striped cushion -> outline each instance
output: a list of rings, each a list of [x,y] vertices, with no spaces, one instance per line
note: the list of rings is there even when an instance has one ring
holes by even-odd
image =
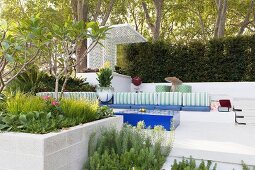
[[[159,93],[155,93],[157,94],[157,104],[160,105],[182,105],[182,93],[178,92],[163,92]]]
[[[92,100],[97,100],[97,97],[95,92],[64,92],[63,95],[64,98],[80,99],[84,99],[94,101]],[[53,92],[40,92],[35,95],[40,96],[49,96],[54,97],[55,93]],[[57,94],[60,95],[60,92]]]
[[[183,84],[181,85],[176,86],[176,91],[178,92],[187,93],[191,93],[192,91],[192,86]]]
[[[135,104],[140,105],[140,104],[149,105],[156,105],[157,103],[157,97],[155,93],[136,93],[135,96],[136,96],[135,99]]]
[[[209,93],[183,93],[183,106],[210,106],[210,98],[208,94]]]
[[[155,91],[158,92],[170,92],[171,86],[167,85],[156,85],[155,87]]]
[[[114,93],[114,104],[135,104],[134,100],[135,98],[136,93],[121,92],[118,92]]]

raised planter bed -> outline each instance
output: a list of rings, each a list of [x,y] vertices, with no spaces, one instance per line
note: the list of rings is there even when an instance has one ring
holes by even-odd
[[[122,116],[116,116],[84,124],[69,128],[69,129],[54,133],[42,134],[44,135],[37,134],[19,133],[9,132],[0,134],[0,169],[9,170],[82,170],[84,164],[87,160],[88,156],[88,144],[90,136],[94,132],[99,133],[102,128],[107,128],[114,127],[117,129],[122,129],[123,120]]]

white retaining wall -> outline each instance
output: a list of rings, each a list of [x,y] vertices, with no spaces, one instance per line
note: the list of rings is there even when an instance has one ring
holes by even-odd
[[[123,120],[122,116],[117,116],[96,121],[73,127],[67,130],[62,131],[57,133],[52,133],[40,135],[41,134],[15,133],[0,133],[0,170],[82,170],[83,166],[85,162],[88,158],[88,144],[90,136],[93,132],[99,133],[102,128],[107,128],[114,127],[119,130],[122,128]]]
[[[131,78],[132,77],[120,74],[113,72],[113,76],[112,85],[114,88],[115,92],[130,92]],[[98,81],[96,80],[97,76],[96,73],[77,73],[77,77],[86,78],[86,82],[87,82],[93,85],[98,85]]]
[[[192,92],[207,92],[211,95],[212,99],[225,98],[240,98],[251,99],[255,99],[255,82],[200,82],[196,83],[183,83],[192,86]],[[165,85],[170,85],[170,83],[142,83],[141,88],[140,86],[140,91],[147,92],[154,92],[155,90],[155,86],[160,84]],[[131,85],[131,91],[135,91],[134,87],[135,87],[132,83]]]

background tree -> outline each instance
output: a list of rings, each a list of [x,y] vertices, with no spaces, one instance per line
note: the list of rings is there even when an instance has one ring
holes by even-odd
[[[116,2],[116,0],[95,0],[97,1],[91,0],[72,0],[71,3],[74,16],[74,18],[78,21],[82,21],[86,22],[91,21],[99,22],[101,26],[105,26],[109,18],[114,6]],[[87,39],[84,39],[77,49],[77,58],[76,62],[78,63],[77,68],[76,67],[77,72],[84,72],[87,68],[87,56],[83,55],[86,50],[87,46]]]
[[[62,22],[70,18],[74,18],[78,20],[89,21],[96,21],[101,25],[108,25],[126,23],[133,25],[135,29],[143,35],[149,40],[153,39],[170,41],[174,43],[188,43],[195,40],[199,40],[204,42],[214,38],[242,35],[249,35],[253,34],[255,30],[254,11],[254,0],[195,0],[191,2],[190,0],[173,0],[169,1],[157,0],[70,0],[28,0],[24,1],[18,0],[2,0],[3,6],[1,17],[7,20],[18,20],[24,16],[28,17],[36,13],[40,12],[44,24],[49,24],[49,22],[58,23]],[[81,59],[79,54],[77,59],[80,64],[76,69],[80,72],[84,71],[86,66],[86,57]],[[84,42],[80,48],[81,53],[85,50],[86,42]]]
[[[142,5],[147,24],[150,29],[152,33],[153,39],[153,41],[157,41],[159,39],[161,26],[162,14],[163,7],[164,1],[165,0],[153,0],[154,10],[156,14],[154,21],[155,20],[153,23],[153,19],[150,15],[147,3],[145,2],[147,1],[142,1]]]

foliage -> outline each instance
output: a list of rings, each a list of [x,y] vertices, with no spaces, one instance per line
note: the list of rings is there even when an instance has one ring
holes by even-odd
[[[14,96],[10,96],[6,102],[6,110],[8,114],[13,115],[17,115],[21,113],[25,113],[33,111],[37,111],[40,112],[46,110],[47,106],[48,105],[44,102],[43,98],[38,97],[27,94],[23,94],[18,92]]]
[[[182,161],[177,163],[176,159],[175,161],[174,159],[174,163],[171,167],[171,170],[210,170],[212,165],[212,163],[209,159],[206,164],[203,159],[202,161],[198,167],[197,168],[196,162],[191,156],[189,160],[183,158]],[[216,170],[217,164],[214,164],[213,169],[214,170]]]
[[[185,43],[193,41],[195,39],[201,41],[209,40],[214,36],[215,24],[218,10],[215,1],[209,0],[196,0],[191,3],[187,0],[173,0],[169,1],[164,1],[163,10],[160,39],[168,40],[174,43],[183,42]],[[108,21],[108,25],[125,23],[129,23],[133,25],[135,29],[148,39],[151,39],[151,33],[148,28],[145,18],[145,14],[141,4],[143,1],[147,3],[149,12],[151,14],[157,13],[153,7],[153,1],[145,0],[115,0],[112,9],[110,8],[111,0],[106,0],[102,1],[88,1],[88,21],[96,21],[103,25],[103,21],[106,17],[108,12],[110,12]],[[44,24],[53,24],[63,23],[68,18],[73,17],[77,19],[76,14],[77,11],[72,11],[72,7],[78,7],[71,3],[77,3],[77,0],[62,0],[26,1],[22,1],[22,6],[18,0],[3,0],[2,15],[0,16],[8,21],[17,20],[40,13]],[[243,34],[250,35],[254,33],[253,15],[254,7],[250,0],[232,0],[227,2],[228,4],[225,31],[225,36],[236,36],[243,24],[246,24]],[[156,15],[151,16],[152,21],[155,21]],[[248,22],[245,22],[245,18],[249,18]]]
[[[186,82],[210,82],[240,81],[254,81],[255,77],[254,73],[255,67],[255,36],[240,36],[238,37],[232,37],[221,39],[216,39],[206,42],[208,43],[195,42],[184,45],[175,45],[167,42],[145,43],[141,43],[128,45],[125,49],[126,65],[121,66],[132,76],[140,76],[144,82],[163,82],[165,77],[171,76],[175,76]]]
[[[169,153],[170,149],[170,145],[163,145],[164,136],[160,132],[155,132],[155,134],[160,134],[162,135],[155,135],[160,138],[154,138],[154,135],[149,136],[148,133],[140,129],[134,128],[128,126],[121,129],[123,130],[118,131],[114,129],[103,130],[102,134],[98,137],[96,136],[92,136],[89,143],[89,160],[88,164],[86,168],[90,170],[96,170],[119,169],[123,170],[132,169],[160,169],[165,161],[166,157]]]
[[[84,123],[108,117],[112,115],[108,113],[112,112],[106,108],[99,108],[98,103],[82,100],[64,99],[59,102],[52,98],[48,96],[43,96],[42,98],[37,96],[33,96],[28,94],[17,93],[13,95],[8,95],[2,100],[0,100],[1,111],[0,114],[0,131],[12,131],[32,133],[38,133],[42,134],[50,132],[55,131]]]
[[[20,20],[17,24],[17,21],[15,24],[9,23],[3,20],[0,20],[0,38],[1,36],[0,45],[0,62],[1,66],[0,73],[0,92],[2,92],[5,87],[16,77],[22,72],[26,69],[26,67],[33,63],[41,56],[41,52],[45,50],[46,45],[48,42],[48,30],[46,27],[42,26],[41,21],[39,15],[38,15],[28,18],[30,19],[26,19]]]
[[[101,68],[97,74],[98,77],[97,80],[99,82],[99,86],[102,87],[110,87],[111,85],[111,81],[113,78],[112,74],[112,70],[111,68],[106,66],[106,67]]]
[[[63,114],[64,116],[73,120],[74,125],[81,123],[85,123],[91,121],[96,118],[97,118],[97,114],[98,104],[97,102],[88,101],[80,99],[81,100],[65,99],[63,98],[60,103],[60,106],[64,114]]]
[[[50,29],[51,33],[51,37],[49,45],[49,55],[51,56],[51,60],[52,64],[51,64],[53,72],[52,73],[55,78],[55,95],[57,100],[61,99],[64,90],[67,82],[73,70],[79,63],[73,63],[73,56],[79,47],[79,44],[83,43],[84,40],[90,38],[91,43],[83,53],[82,51],[82,56],[86,56],[95,46],[100,40],[105,38],[106,32],[110,28],[106,27],[99,27],[98,23],[94,22],[89,22],[85,23],[84,21],[76,21],[71,19],[64,22],[65,23],[55,24],[51,25]],[[58,97],[59,85],[59,79],[64,76],[64,82],[61,88],[61,93]]]
[[[107,106],[102,106],[98,108],[97,112],[98,118],[102,118],[111,117],[113,114],[113,109],[112,109]]]
[[[42,71],[38,71],[38,67],[31,67],[31,68],[22,73],[13,80],[7,87],[7,91],[21,91],[25,93],[30,93],[34,94],[38,92],[50,92],[54,91],[55,78]],[[72,92],[81,91],[79,92],[95,91],[95,87],[85,82],[85,79],[82,79],[70,77],[67,81],[64,91]],[[61,77],[59,81],[59,85],[63,85],[64,81],[64,77]]]

